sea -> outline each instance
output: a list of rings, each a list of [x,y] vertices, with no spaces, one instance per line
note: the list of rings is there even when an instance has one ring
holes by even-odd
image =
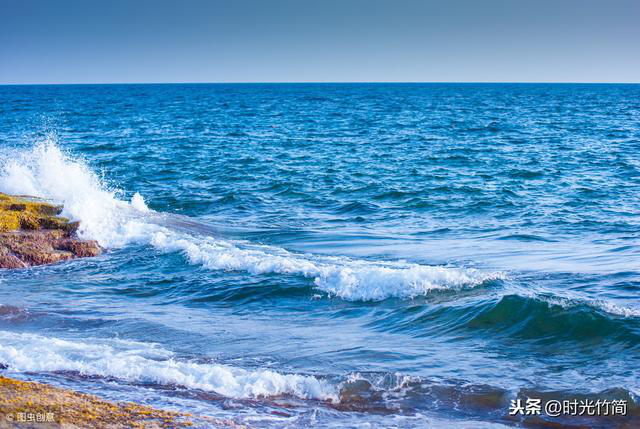
[[[0,273],[0,374],[68,388],[116,401],[129,401],[189,413],[252,428],[375,428],[640,427],[640,85],[626,84],[173,84],[0,86],[0,192],[41,197],[64,205],[64,215],[80,222],[79,237],[96,240],[105,251],[98,257]],[[579,406],[597,402],[618,407],[607,414]],[[565,407],[556,415],[547,405],[556,401]]]

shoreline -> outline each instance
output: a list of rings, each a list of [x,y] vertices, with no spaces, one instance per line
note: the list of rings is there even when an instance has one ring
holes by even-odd
[[[52,204],[36,197],[24,196],[16,196],[0,193],[0,269],[19,269],[33,266],[49,264],[76,258],[97,256],[103,251],[96,241],[79,239],[76,234],[79,224],[61,216],[63,206]]]
[[[206,427],[214,426],[224,428],[242,429],[247,427],[228,420],[193,415],[187,412],[170,411],[131,402],[115,402],[93,395],[34,381],[25,381],[0,374],[0,429],[10,428],[37,429],[61,428],[66,429],[105,428],[113,429],[142,428],[150,429]],[[52,264],[71,259],[98,256],[103,250],[96,241],[80,239],[76,234],[79,224],[61,216],[63,207],[36,197],[0,193],[0,269],[22,269],[34,266]],[[0,362],[0,370],[8,368]]]
[[[245,425],[236,423],[231,420],[204,416],[197,416],[187,412],[171,411],[127,401],[118,402],[107,400],[95,395],[79,392],[71,389],[58,387],[45,383],[15,379],[0,374],[0,429],[100,429],[104,428],[115,429],[165,429],[208,428],[212,427],[234,429],[250,429]]]
[[[108,427],[112,429],[139,428],[157,429],[166,428],[188,428],[194,426],[191,414],[164,410],[129,402],[111,402],[94,395],[82,393],[37,382],[19,380],[0,375],[0,429],[9,428],[36,428],[40,429],[57,428],[67,429]]]

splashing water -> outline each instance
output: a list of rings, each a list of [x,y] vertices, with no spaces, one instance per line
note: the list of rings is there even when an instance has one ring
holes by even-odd
[[[189,262],[214,270],[244,271],[255,274],[272,273],[301,276],[313,279],[315,286],[326,293],[348,300],[380,300],[392,297],[410,298],[426,294],[431,290],[479,286],[488,281],[506,279],[505,273],[485,273],[475,269],[423,265],[400,262],[375,262],[342,257],[331,257],[295,254],[280,248],[192,235],[172,230],[167,226],[159,224],[157,214],[148,208],[142,196],[136,192],[130,202],[119,200],[116,193],[107,189],[85,162],[65,154],[50,138],[31,150],[19,152],[15,157],[4,160],[0,177],[0,190],[15,194],[28,194],[53,200],[64,204],[63,215],[81,222],[79,231],[80,237],[97,240],[104,248],[119,247],[132,243],[149,244],[164,252],[182,252]]]
[[[176,359],[173,353],[156,345],[129,341],[112,340],[106,341],[97,339],[92,342],[78,342],[32,334],[17,334],[0,330],[0,362],[10,366],[13,371],[26,372],[50,372],[73,371],[90,376],[114,377],[131,382],[150,382],[169,385],[174,385],[214,392],[232,398],[256,398],[283,395],[292,395],[300,398],[325,400],[338,402],[337,389],[327,382],[314,377],[294,374],[284,374],[268,370],[249,371],[227,365],[187,361]]]

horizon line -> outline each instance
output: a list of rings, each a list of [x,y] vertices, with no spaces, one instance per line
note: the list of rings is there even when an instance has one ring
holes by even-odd
[[[254,84],[258,85],[263,84],[583,84],[633,85],[640,84],[640,81],[634,82],[589,81],[219,81],[215,82],[211,81],[179,81],[157,82],[132,81],[130,82],[78,82],[74,83],[54,82],[20,83],[0,83],[0,86],[49,86],[114,85],[178,85],[199,84],[204,85],[245,84],[249,85]]]

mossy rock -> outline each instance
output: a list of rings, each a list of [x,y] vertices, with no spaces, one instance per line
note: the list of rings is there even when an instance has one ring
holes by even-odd
[[[0,231],[8,231],[20,229],[21,226],[20,217],[13,213],[0,210]]]
[[[16,197],[0,193],[0,269],[14,269],[53,263],[74,258],[96,256],[100,254],[102,250],[96,241],[79,239],[75,234],[79,226],[79,222],[72,222],[67,218],[58,216],[62,211],[62,207],[48,202],[29,197],[21,196]]]
[[[57,217],[62,211],[62,206],[53,204],[33,198],[11,196],[6,194],[0,193],[0,231],[12,231],[22,229],[28,230],[47,229],[62,229],[66,231],[72,232],[77,229],[77,223],[71,223],[68,219],[61,217]]]
[[[149,406],[126,402],[111,402],[93,395],[87,394],[39,383],[11,379],[0,375],[0,413],[2,420],[0,427],[33,428],[51,429],[56,428],[119,429],[136,428],[159,429],[172,429],[189,428],[193,426],[193,416],[189,414],[153,408]],[[2,424],[5,420],[11,422],[18,414],[26,412],[35,415],[47,417],[44,423],[24,424],[9,423],[7,427]],[[231,421],[229,425],[212,418],[210,423],[199,427],[226,427],[239,428],[245,426],[235,425]]]

